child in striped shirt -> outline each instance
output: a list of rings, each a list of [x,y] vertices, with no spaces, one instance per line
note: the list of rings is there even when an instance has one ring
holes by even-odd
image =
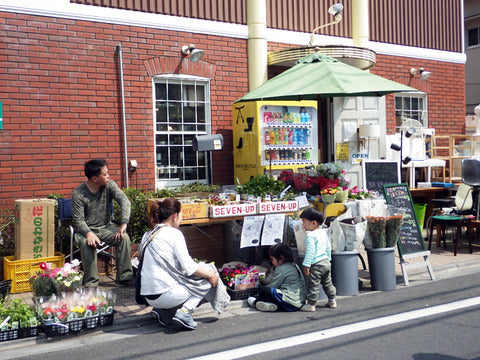
[[[307,232],[305,240],[306,251],[303,263],[303,271],[308,280],[307,289],[307,303],[300,308],[301,311],[310,311],[312,312],[316,310],[315,306],[318,298],[319,288],[321,284],[328,298],[327,307],[336,309],[337,305],[335,298],[336,294],[336,289],[332,282],[331,273],[331,246],[325,229],[320,228],[324,222],[324,217],[322,213],[315,208],[306,208],[300,216],[304,228]]]

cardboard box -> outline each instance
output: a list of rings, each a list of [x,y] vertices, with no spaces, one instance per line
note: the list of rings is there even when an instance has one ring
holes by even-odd
[[[55,256],[55,218],[54,214],[55,210],[55,201],[52,199],[23,199],[15,201],[15,215],[16,219],[15,228],[15,260],[35,259]]]
[[[207,218],[208,216],[208,206],[206,202],[194,202],[184,203],[185,199],[178,199],[181,203],[182,209],[182,216],[183,220]],[[151,213],[150,212],[150,208],[154,201],[163,199],[148,199],[147,206],[147,214]]]

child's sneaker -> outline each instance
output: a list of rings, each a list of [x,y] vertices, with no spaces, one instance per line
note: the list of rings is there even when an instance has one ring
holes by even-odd
[[[335,300],[331,301],[332,300],[328,300],[327,304],[326,302],[326,307],[333,308],[337,308],[337,304]]]
[[[300,311],[309,312],[314,312],[316,311],[316,307],[313,305],[306,303],[308,304],[304,304],[300,309]]]
[[[254,297],[248,297],[247,302],[250,307],[255,308],[256,308],[255,304],[256,300],[256,298]]]
[[[256,303],[256,309],[263,312],[275,312],[277,309],[277,305],[273,303],[259,301],[257,302]]]

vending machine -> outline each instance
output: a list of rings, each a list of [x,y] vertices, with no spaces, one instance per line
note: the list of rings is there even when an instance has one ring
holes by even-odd
[[[233,144],[234,176],[242,184],[248,182],[253,176],[269,174],[276,177],[284,169],[294,170],[318,163],[317,101],[254,101],[235,103],[232,108],[233,130]]]

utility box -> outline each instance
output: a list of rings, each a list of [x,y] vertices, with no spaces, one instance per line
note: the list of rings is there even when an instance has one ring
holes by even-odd
[[[52,199],[21,199],[15,201],[15,260],[35,259],[55,256],[55,221],[54,223],[55,201]]]
[[[200,135],[193,138],[192,146],[194,151],[204,151],[221,150],[223,147],[223,136],[220,134],[214,134],[210,135]]]

